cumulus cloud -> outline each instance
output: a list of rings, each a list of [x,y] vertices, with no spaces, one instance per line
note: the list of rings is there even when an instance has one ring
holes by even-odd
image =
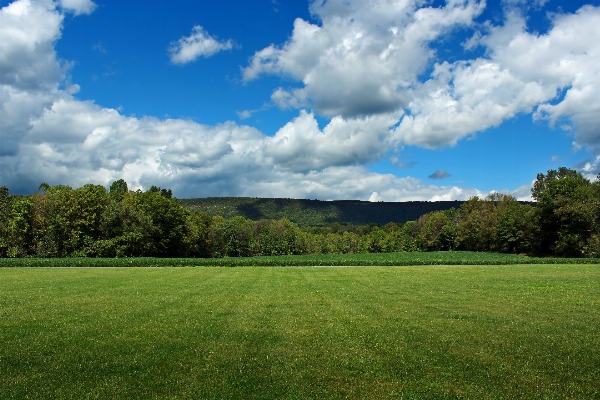
[[[552,126],[562,118],[568,118],[574,122],[576,128],[574,133],[577,143],[582,146],[587,146],[596,152],[600,151],[600,131],[598,122],[600,117],[600,100],[597,95],[600,90],[600,52],[597,45],[600,40],[600,8],[585,5],[574,14],[556,15],[553,20],[553,29],[546,35],[539,37],[533,35],[522,33],[510,42],[508,46],[500,47],[494,55],[520,76],[530,79],[536,78],[557,91],[565,91],[563,99],[559,102],[552,102],[550,98],[538,106],[535,115],[537,119],[549,121]],[[527,68],[535,68],[537,72],[528,71]],[[518,61],[511,57],[519,57]]]
[[[550,31],[542,35],[528,32],[524,9],[543,6],[546,1],[527,2],[520,0],[504,1],[505,18],[500,24],[489,22],[475,25],[474,20],[483,10],[486,2],[470,1],[449,1],[443,6],[435,8],[420,1],[387,2],[383,1],[362,2],[331,0],[311,3],[311,13],[322,22],[319,26],[297,18],[290,39],[281,45],[272,45],[256,52],[243,72],[245,81],[256,79],[265,74],[285,75],[302,83],[300,88],[276,88],[270,100],[281,109],[309,107],[319,114],[333,118],[383,114],[403,109],[407,111],[395,124],[386,143],[397,148],[407,144],[430,148],[455,145],[461,139],[500,124],[519,114],[532,112],[536,120],[547,120],[552,127],[556,122],[567,119],[575,125],[574,134],[577,146],[586,146],[596,152],[600,151],[599,113],[600,109],[600,55],[596,47],[600,37],[600,8],[587,5],[572,14],[552,14]],[[441,60],[430,44],[458,26],[472,29],[473,35],[462,45],[468,50],[482,45],[486,56],[449,62]],[[424,81],[420,75],[433,61],[434,69]]]
[[[324,129],[320,131],[315,115],[302,110],[299,116],[280,129],[273,137],[266,138],[263,150],[266,158],[282,169],[298,172],[316,170],[330,166],[339,166],[357,164],[362,164],[378,160],[384,153],[387,147],[384,139],[388,130],[388,126],[398,119],[398,114],[383,114],[360,118],[350,118],[334,117]]]
[[[271,97],[281,108],[311,105],[317,113],[331,117],[337,116],[351,117],[394,112],[406,106],[410,100],[405,93],[435,54],[428,44],[455,27],[472,24],[474,19],[483,9],[485,2],[473,1],[451,1],[439,8],[423,7],[423,1],[384,2],[379,1],[374,2],[332,0],[325,2],[312,2],[311,13],[322,21],[321,26],[296,18],[291,38],[281,46],[272,45],[257,52],[243,71],[245,81],[253,80],[264,74],[276,74],[289,76],[304,83],[302,88],[289,91],[278,89]]]
[[[433,200],[440,199],[466,199],[481,192],[474,189],[428,185],[415,178],[399,178],[390,174],[377,174],[360,165],[356,165],[343,158],[344,149],[327,153],[322,157],[332,157],[337,165],[325,164],[322,158],[303,159],[304,154],[286,153],[287,147],[277,147],[277,141],[286,133],[293,140],[299,140],[283,128],[275,140],[253,128],[229,122],[215,126],[208,126],[185,120],[163,120],[147,117],[138,119],[121,115],[116,110],[103,108],[91,102],[84,102],[65,96],[33,122],[33,127],[21,144],[21,154],[12,158],[13,164],[3,163],[2,167],[12,166],[10,174],[4,169],[0,172],[4,181],[13,189],[35,188],[42,180],[53,184],[66,182],[75,186],[91,182],[107,185],[114,180],[124,178],[132,188],[147,188],[153,184],[172,188],[178,197],[219,196],[285,197],[331,199],[368,199],[377,191],[381,201]],[[314,116],[304,112],[294,122],[296,128],[312,124]],[[338,127],[331,127],[314,133],[326,136]],[[289,155],[292,160],[285,163],[272,158]],[[325,141],[321,140],[320,145],[325,152]],[[351,140],[351,134],[341,139]],[[278,151],[284,154],[271,154]]]
[[[60,65],[56,58],[54,43],[60,38],[63,18],[61,14],[52,7],[48,9],[39,3],[27,1],[18,1],[10,4],[0,10],[0,35],[2,42],[0,49],[0,84],[10,86],[16,90],[41,91],[46,91],[54,87],[62,77],[62,73]]]
[[[0,158],[0,180],[14,192],[30,193],[43,181],[53,184],[63,183],[78,186],[91,182],[107,185],[114,180],[124,178],[132,188],[147,188],[152,184],[172,188],[178,196],[232,195],[334,199],[369,199],[375,191],[384,200],[420,200],[456,194],[456,188],[425,185],[420,180],[373,173],[359,163],[377,160],[384,150],[383,139],[389,126],[400,117],[400,112],[353,118],[335,117],[321,130],[313,113],[303,111],[271,137],[251,127],[227,122],[210,127],[188,120],[126,117],[114,109],[104,108],[91,101],[80,101],[73,96],[77,87],[64,88],[64,68],[57,60],[53,45],[60,36],[63,16],[55,3],[20,0],[0,10],[0,75],[2,111],[2,151]],[[476,192],[465,190],[462,197]]]
[[[436,65],[431,79],[414,90],[413,101],[409,104],[410,115],[404,117],[398,127],[394,129],[395,140],[399,143],[417,145],[428,148],[433,148],[456,144],[458,140],[479,131],[498,125],[521,112],[531,112],[535,105],[556,95],[556,88],[546,87],[535,81],[525,81],[517,78],[497,63],[486,59],[478,59],[473,61],[463,61],[450,64],[446,62]]]
[[[247,119],[251,117],[252,113],[252,111],[250,110],[244,110],[242,111],[236,111],[236,113],[240,119]]]
[[[60,0],[59,3],[62,8],[68,11],[72,12],[76,15],[85,14],[91,14],[94,10],[96,8],[96,4],[91,0]]]
[[[322,23],[318,25],[297,19],[290,40],[280,46],[273,45],[257,52],[243,71],[246,82],[266,74],[286,75],[302,83],[300,87],[275,89],[270,100],[280,108],[299,108],[298,115],[270,137],[256,129],[231,122],[208,126],[188,120],[126,117],[115,110],[74,98],[78,86],[64,88],[67,65],[59,62],[53,46],[60,37],[65,11],[84,14],[86,1],[38,2],[18,0],[0,11],[0,180],[16,192],[31,192],[43,181],[78,186],[92,181],[106,184],[123,177],[134,189],[156,185],[172,188],[178,197],[227,195],[387,201],[428,200],[459,200],[486,195],[474,188],[428,185],[418,179],[371,172],[364,166],[407,144],[429,147],[452,145],[464,137],[499,124],[518,113],[533,112],[537,119],[560,124],[565,117],[574,123],[573,134],[578,144],[596,149],[600,135],[596,129],[600,105],[592,93],[599,93],[599,9],[586,6],[577,13],[554,15],[551,28],[545,35],[528,34],[524,17],[510,11],[503,25],[486,24],[480,33],[475,32],[469,46],[484,46],[485,57],[449,63],[439,59],[429,44],[457,26],[471,26],[484,7],[484,1],[449,0],[444,7],[427,7],[422,1],[384,2],[353,2],[337,0],[313,3],[310,10]],[[190,35],[170,45],[172,62],[182,64],[233,46],[231,41],[220,42],[196,26]],[[331,117],[322,129],[317,122],[317,113]],[[596,160],[581,168],[590,174],[598,169]],[[434,70],[424,81],[420,76],[429,64]],[[525,199],[529,185],[514,192]],[[254,111],[240,112],[240,119]]]
[[[534,119],[548,121],[552,127],[560,119],[568,118],[577,126],[574,134],[577,146],[586,146],[595,151],[600,151],[600,130],[598,129],[600,102],[594,94],[600,92],[600,53],[596,47],[600,37],[600,8],[584,6],[574,14],[557,14],[552,16],[552,28],[544,35],[533,34],[526,32],[526,20],[521,14],[513,10],[508,12],[504,24],[496,26],[489,24],[485,36],[478,31],[472,38],[487,49],[487,55],[478,59],[437,64],[429,80],[415,86],[411,93],[412,100],[408,107],[409,113],[394,131],[398,144],[413,144],[430,148],[456,144],[458,140],[498,124],[520,113],[533,113]]]
[[[291,108],[298,108],[305,107],[309,105],[306,95],[305,91],[301,89],[286,90],[282,88],[278,88],[272,93],[271,97],[271,101],[278,107],[283,110]]]
[[[226,41],[219,41],[214,37],[209,35],[203,27],[196,25],[192,30],[190,36],[180,38],[178,41],[171,42],[168,48],[170,55],[171,62],[174,64],[185,64],[194,61],[199,57],[209,57],[221,51],[233,49],[233,41],[230,39]]]
[[[9,4],[0,11],[0,155],[15,155],[18,151],[19,143],[31,127],[31,118],[39,116],[44,108],[51,105],[58,92],[58,82],[64,78],[64,70],[56,58],[54,43],[60,38],[63,16],[50,4],[48,9],[43,3],[20,1]]]
[[[597,156],[593,159],[588,159],[580,162],[573,167],[583,174],[583,176],[591,181],[595,181],[600,173],[600,156]]]

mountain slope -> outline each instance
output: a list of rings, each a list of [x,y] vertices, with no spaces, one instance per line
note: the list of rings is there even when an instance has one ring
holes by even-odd
[[[401,223],[415,219],[428,212],[460,207],[463,201],[419,202],[373,202],[352,200],[325,201],[300,199],[225,197],[208,197],[210,198],[178,199],[182,205],[191,210],[197,210],[213,216],[219,215],[228,218],[235,216],[242,216],[251,220],[270,219],[287,219],[293,222],[304,225],[321,225],[330,224],[335,222],[356,225],[365,225],[369,223],[384,224],[391,222]]]

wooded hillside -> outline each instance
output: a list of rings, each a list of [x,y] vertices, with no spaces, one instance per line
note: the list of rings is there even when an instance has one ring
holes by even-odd
[[[448,210],[452,208],[458,209],[464,201],[451,201],[429,202],[420,201],[406,202],[374,202],[351,200],[326,201],[301,199],[267,198],[222,197],[211,197],[209,198],[179,199],[180,204],[190,210],[195,210],[213,216],[220,216],[227,218],[238,216],[253,220],[267,219],[272,220],[286,219],[297,224],[316,226],[334,223],[357,225],[365,225],[371,223],[383,225],[391,222],[400,223],[416,220],[421,216],[430,212]]]

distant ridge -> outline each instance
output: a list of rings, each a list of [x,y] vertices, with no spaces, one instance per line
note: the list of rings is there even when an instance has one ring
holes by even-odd
[[[300,225],[324,225],[336,222],[341,224],[364,225],[371,223],[384,225],[390,222],[402,223],[414,220],[429,212],[454,208],[458,209],[464,201],[450,201],[428,202],[422,201],[400,202],[373,202],[354,200],[346,200],[326,201],[302,199],[267,198],[227,197],[208,197],[210,198],[179,199],[180,203],[185,207],[191,210],[198,210],[212,216],[220,215],[227,219],[236,216],[242,216],[251,220],[270,219],[287,219]]]

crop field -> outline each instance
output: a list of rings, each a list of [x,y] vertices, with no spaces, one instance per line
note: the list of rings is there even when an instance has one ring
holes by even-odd
[[[450,266],[339,268],[0,268],[0,399],[88,399],[94,398],[129,399],[398,399],[600,399],[600,265],[564,264],[560,265]]]
[[[445,251],[441,252],[409,252],[387,253],[349,254],[326,254],[252,257],[212,258],[100,258],[28,258],[0,259],[0,267],[180,267],[203,266],[240,267],[251,266],[400,266],[437,265],[503,265],[526,264],[600,264],[600,259],[594,258],[539,258],[516,255],[479,252],[455,251]]]

